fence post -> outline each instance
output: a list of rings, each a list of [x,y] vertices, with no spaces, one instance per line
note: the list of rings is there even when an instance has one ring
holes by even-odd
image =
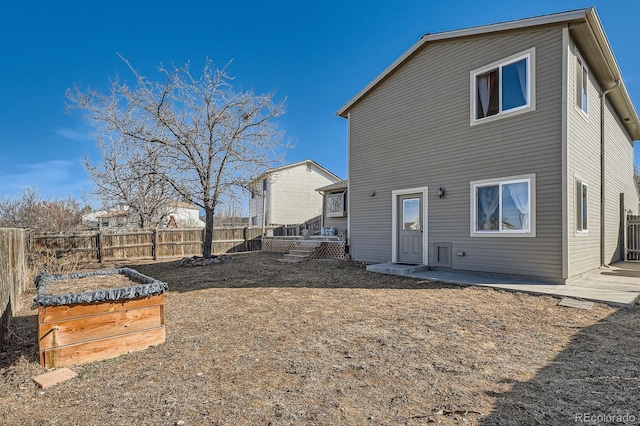
[[[202,256],[204,256],[205,250],[206,230],[206,226],[204,229],[203,227],[201,231],[202,249]]]
[[[244,244],[243,251],[250,251],[250,247],[248,237],[248,229],[249,228],[245,227],[243,229],[243,234]]]
[[[99,263],[102,263],[101,237],[101,233],[99,230],[96,234],[96,243],[97,259]]]
[[[623,212],[623,216],[625,219],[622,229],[623,229],[623,242],[624,256],[623,261],[629,260],[628,257],[628,229],[629,215]]]
[[[153,232],[152,233],[152,254],[153,260],[157,260],[157,228],[154,228]]]

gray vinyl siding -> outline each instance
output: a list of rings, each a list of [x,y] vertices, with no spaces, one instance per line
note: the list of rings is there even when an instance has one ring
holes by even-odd
[[[624,229],[624,224],[621,220],[620,196],[620,194],[624,194],[624,210],[638,213],[638,198],[633,179],[634,166],[633,161],[633,147],[630,139],[613,108],[607,102],[605,112],[605,250],[605,263],[611,263],[624,259],[624,250],[622,233]]]
[[[567,192],[569,219],[568,223],[569,253],[569,280],[600,267],[600,243],[601,221],[600,213],[601,185],[600,157],[601,91],[592,74],[589,75],[588,102],[588,116],[586,117],[576,105],[576,47],[572,43],[569,50],[568,71],[568,166]],[[604,193],[605,207],[605,263],[612,263],[623,259],[621,235],[624,227],[621,223],[620,194],[624,192],[625,210],[638,211],[638,198],[633,179],[633,149],[632,142],[615,112],[607,101],[605,112],[605,189]],[[588,184],[588,232],[584,233],[576,232],[577,204],[577,189],[575,185],[578,178]]]
[[[392,247],[392,191],[427,186],[429,191],[425,206],[428,210],[429,263],[433,264],[433,242],[448,242],[452,244],[452,269],[505,273],[558,279],[562,274],[562,60],[562,31],[559,27],[534,31],[474,37],[430,43],[354,106],[349,116],[350,196],[350,233],[351,253],[354,260],[373,262],[391,261]],[[517,176],[535,173],[537,213],[535,237],[470,237],[470,181]],[[524,51],[535,46],[536,110],[470,127],[470,71]],[[446,189],[446,196],[441,199],[436,195],[439,187]],[[464,256],[455,256],[463,250]]]
[[[567,194],[569,254],[568,269],[568,278],[575,277],[590,271],[600,266],[600,196],[601,192],[600,159],[600,89],[593,75],[589,72],[588,99],[587,117],[578,107],[576,101],[576,59],[577,51],[575,46],[571,44],[569,49],[568,66],[568,78],[567,151],[568,165]],[[577,216],[578,212],[576,183],[578,179],[588,184],[588,232],[577,232]]]

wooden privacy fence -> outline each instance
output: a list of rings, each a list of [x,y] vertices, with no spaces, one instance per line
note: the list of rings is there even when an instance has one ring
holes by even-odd
[[[101,262],[111,260],[134,259],[153,259],[198,256],[202,255],[204,236],[204,230],[197,228],[165,228],[152,230],[97,232],[81,232],[57,234],[29,234],[28,241],[28,249],[31,254],[46,251],[53,251],[58,256],[68,255],[79,261],[94,261]],[[213,230],[212,252],[217,254],[233,252],[261,250],[261,227],[220,227]]]
[[[626,226],[626,256],[626,260],[640,260],[640,215],[627,215]]]
[[[25,232],[21,229],[0,228],[0,352],[9,338],[9,323],[13,313],[17,311],[20,295],[25,288],[26,273],[26,245]]]

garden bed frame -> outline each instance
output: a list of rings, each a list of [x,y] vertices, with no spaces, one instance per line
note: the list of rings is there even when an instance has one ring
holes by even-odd
[[[164,292],[167,288],[166,284],[127,268],[81,274],[61,275],[40,274],[36,279],[39,295],[34,301],[34,305],[38,307],[38,331],[40,364],[47,368],[59,367],[111,358],[133,351],[141,350],[165,342],[164,301]],[[123,274],[141,284],[132,287],[76,293],[55,296],[46,294],[46,284],[53,280],[75,278],[90,279],[91,275],[105,275],[108,274]]]

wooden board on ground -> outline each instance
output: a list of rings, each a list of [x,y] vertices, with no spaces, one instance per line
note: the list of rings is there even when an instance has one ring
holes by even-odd
[[[37,376],[32,379],[37,383],[39,387],[44,389],[71,379],[76,377],[78,374],[67,368],[61,368]]]

